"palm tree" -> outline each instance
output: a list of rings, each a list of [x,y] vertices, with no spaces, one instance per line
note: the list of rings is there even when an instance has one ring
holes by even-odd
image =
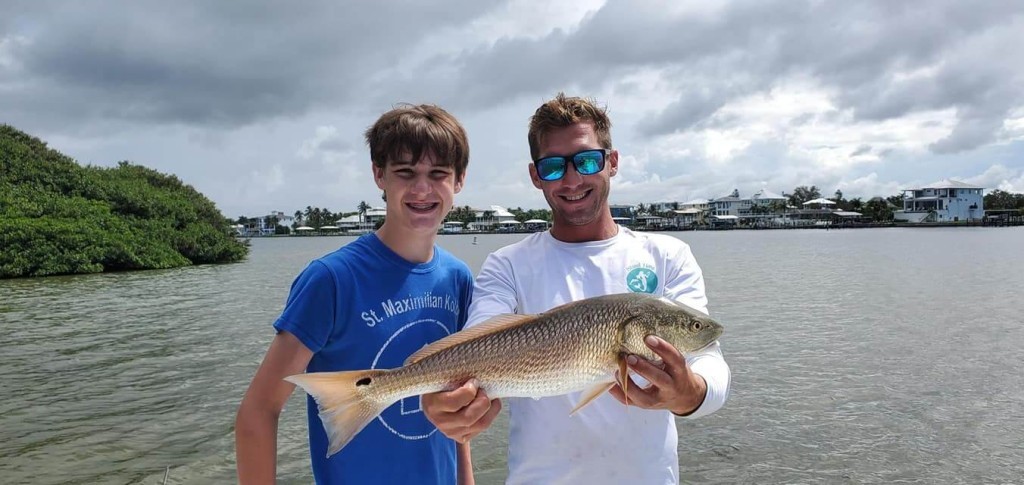
[[[364,222],[366,212],[371,208],[365,201],[362,201],[358,204],[357,209],[360,217],[359,220],[360,223]]]

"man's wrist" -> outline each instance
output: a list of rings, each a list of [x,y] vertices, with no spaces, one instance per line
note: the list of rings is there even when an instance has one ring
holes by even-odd
[[[670,409],[670,412],[677,416],[684,417],[694,414],[703,404],[707,395],[707,385],[705,379],[699,375],[695,376],[700,379],[697,387],[701,390],[700,394],[700,398],[695,404],[691,404],[684,408],[674,409]]]

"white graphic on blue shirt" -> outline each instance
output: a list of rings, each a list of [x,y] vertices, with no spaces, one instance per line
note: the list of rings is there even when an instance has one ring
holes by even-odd
[[[384,411],[377,419],[386,428],[392,433],[406,440],[417,440],[427,438],[438,430],[423,414],[419,396],[413,396],[402,400]],[[404,345],[391,345],[402,338],[403,333],[415,329],[419,335],[425,334],[429,336],[426,341],[435,341],[450,334],[449,330],[439,321],[427,318],[411,322],[396,330],[382,346],[375,357],[371,368],[391,368],[399,365],[409,355],[409,350]]]

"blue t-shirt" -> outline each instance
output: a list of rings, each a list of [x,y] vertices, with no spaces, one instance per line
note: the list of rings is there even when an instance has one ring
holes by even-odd
[[[375,234],[368,234],[333,252],[313,261],[294,281],[284,311],[274,325],[277,330],[290,332],[314,353],[306,372],[397,368],[410,355],[424,346],[461,329],[465,323],[473,286],[472,274],[466,264],[435,245],[433,260],[422,264],[409,263],[385,246]],[[313,399],[307,396],[307,406],[312,467],[316,483],[407,483],[454,484],[456,480],[455,443],[436,430],[421,410],[419,396],[404,399],[388,408],[361,431],[340,452],[326,459],[328,440]]]

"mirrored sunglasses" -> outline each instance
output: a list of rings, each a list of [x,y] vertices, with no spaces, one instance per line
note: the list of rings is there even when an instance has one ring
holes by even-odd
[[[611,153],[611,149],[588,149],[567,157],[561,156],[553,156],[536,159],[534,162],[539,178],[545,181],[556,181],[565,176],[569,158],[577,172],[582,175],[591,175],[600,172],[604,169],[606,156]]]

